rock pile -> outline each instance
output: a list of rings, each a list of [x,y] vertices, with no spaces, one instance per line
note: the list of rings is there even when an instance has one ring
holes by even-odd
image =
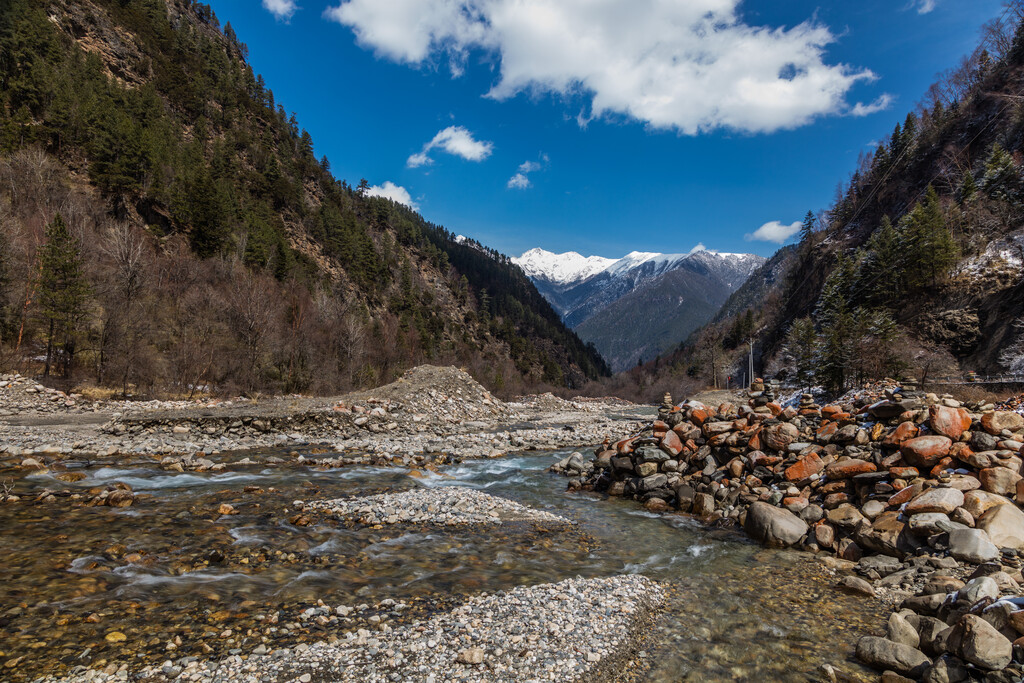
[[[91,412],[95,406],[87,401],[83,401],[80,395],[67,393],[41,385],[31,379],[17,374],[0,376],[0,417],[8,417],[27,412],[39,414],[46,414],[58,412]]]
[[[1024,597],[999,597],[1008,592],[1019,593],[1020,585],[995,562],[981,565],[963,581],[938,571],[914,596],[904,599],[888,618],[884,637],[864,636],[858,643],[856,652],[859,659],[876,668],[905,677],[933,682],[972,680],[977,676],[986,681],[1020,681],[1024,672],[1020,639],[1024,632]]]
[[[492,395],[467,373],[457,368],[423,365],[411,369],[393,383],[369,391],[349,395],[334,408],[338,410],[357,410],[360,404],[365,404],[363,412],[372,412],[376,407],[392,413],[402,412],[414,418],[428,419],[433,423],[460,423],[471,421],[517,418],[516,411]]]
[[[1024,452],[1024,415],[979,404],[962,405],[948,396],[923,395],[907,387],[888,388],[880,398],[874,387],[852,402],[817,407],[812,396],[802,396],[799,407],[784,408],[761,392],[753,392],[749,405],[682,403],[633,437],[599,449],[593,462],[570,458],[555,467],[571,475],[570,488],[585,488],[636,499],[652,511],[680,510],[713,522],[733,522],[765,545],[829,552],[852,563],[874,554],[910,561],[989,563],[1010,578],[1000,589],[1016,595],[1021,581],[1019,556],[1024,550],[1024,482],[1021,456]],[[960,600],[961,612],[945,626],[958,628],[964,640],[986,630],[971,620],[967,627],[959,619],[968,612]],[[1003,621],[995,626],[1010,643],[1020,636]],[[889,669],[919,673],[917,659],[910,665]],[[962,658],[970,645],[943,650]],[[865,646],[865,660],[870,660],[877,644]],[[931,586],[929,595],[938,595],[938,586]],[[976,618],[988,622],[985,611]]]

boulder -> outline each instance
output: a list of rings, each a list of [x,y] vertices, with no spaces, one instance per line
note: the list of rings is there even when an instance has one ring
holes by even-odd
[[[961,660],[948,654],[945,654],[936,659],[931,667],[927,669],[922,679],[926,683],[961,683],[968,680],[969,674],[968,669]]]
[[[668,486],[668,477],[664,474],[652,474],[641,479],[637,486],[638,492],[647,492]]]
[[[1024,428],[1024,417],[1018,413],[1013,411],[990,411],[983,414],[981,420],[981,426],[989,434],[998,436],[1005,428],[1014,431]]]
[[[809,531],[806,523],[790,511],[759,501],[754,503],[748,508],[744,526],[747,533],[764,544],[771,547],[787,547],[795,544]]]
[[[954,408],[941,405],[931,405],[929,409],[929,415],[928,424],[935,433],[946,436],[955,441],[960,439],[964,431],[968,431],[971,426],[971,419],[967,411],[962,408]]]
[[[869,597],[875,597],[875,591],[871,584],[865,580],[859,577],[850,575],[842,578],[835,587],[842,592],[855,595],[861,595]]]
[[[1015,504],[998,505],[986,512],[977,523],[977,528],[987,533],[992,543],[999,548],[1012,548],[1016,550],[1024,549],[1024,513]]]
[[[968,662],[989,670],[1000,670],[1009,665],[1012,660],[1012,643],[991,625],[982,618],[972,614],[965,614],[954,626],[946,640],[949,651]]]
[[[772,425],[762,431],[761,436],[763,442],[768,448],[780,451],[784,451],[788,446],[799,438],[800,434],[798,429],[793,425],[787,422],[784,422]]]
[[[637,475],[642,478],[648,477],[658,472],[659,467],[657,463],[651,462],[643,462],[635,466],[635,470]]]
[[[812,476],[821,472],[826,467],[817,453],[812,452],[785,470],[784,475],[787,481],[795,482],[808,479]]]
[[[887,639],[873,636],[864,636],[858,642],[856,648],[856,656],[863,662],[877,669],[887,669],[916,678],[921,676],[927,667],[931,665],[931,661],[923,652],[907,645],[896,643]]]
[[[978,564],[993,561],[1000,557],[999,550],[991,541],[986,532],[980,529],[971,529],[955,529],[949,532],[949,552],[955,559]]]
[[[691,511],[693,515],[700,517],[707,517],[714,511],[715,507],[714,497],[706,493],[698,493],[694,496]]]
[[[943,458],[948,455],[952,446],[952,440],[946,436],[936,435],[928,435],[909,439],[902,444],[900,450],[904,460],[912,466],[929,470]]]
[[[989,599],[994,600],[999,597],[1000,590],[998,585],[995,580],[988,576],[982,576],[969,580],[958,592],[958,597],[972,605],[983,599]]]
[[[895,430],[891,433],[882,441],[883,445],[900,447],[906,441],[912,438],[917,437],[919,433],[919,429],[915,423],[910,421],[906,421],[899,424]]]
[[[915,649],[919,648],[920,642],[920,636],[914,627],[910,625],[904,617],[898,612],[894,612],[890,614],[887,624],[887,638],[895,643],[905,645]]]
[[[989,492],[1005,496],[1014,496],[1016,493],[1017,483],[1023,479],[1021,475],[1011,469],[1004,467],[983,468],[979,473],[979,479],[982,489]]]
[[[842,504],[826,513],[826,517],[830,523],[844,530],[850,531],[858,527],[861,523],[865,521],[865,518],[856,507],[850,504]]]
[[[134,494],[130,491],[118,489],[113,491],[106,497],[105,502],[106,506],[122,508],[132,506],[135,500]]]
[[[964,504],[964,494],[959,489],[934,487],[926,490],[908,503],[904,510],[909,515],[934,512],[948,514]]]
[[[676,432],[672,431],[668,431],[662,438],[660,444],[660,448],[673,456],[678,456],[681,452],[683,448],[682,442]]]
[[[926,538],[931,535],[948,531],[953,527],[948,516],[946,514],[935,512],[917,514],[910,518],[909,523],[909,528],[911,532],[920,537]]]
[[[851,458],[829,464],[825,469],[825,475],[831,480],[837,480],[848,479],[860,474],[875,472],[877,468],[873,463],[859,459]]]
[[[984,491],[976,490],[972,490],[964,494],[964,502],[963,506],[976,520],[980,520],[988,511],[997,506],[1004,505],[1013,503],[1009,499],[999,495]]]
[[[921,543],[910,534],[906,524],[899,519],[899,513],[895,511],[887,511],[876,518],[870,526],[862,525],[855,530],[854,539],[861,547],[879,553],[895,557],[902,557],[920,547]]]

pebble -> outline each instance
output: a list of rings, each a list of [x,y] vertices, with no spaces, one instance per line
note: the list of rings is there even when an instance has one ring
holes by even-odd
[[[543,680],[583,680],[600,661],[625,652],[644,620],[666,598],[662,586],[641,575],[622,575],[603,579],[568,579],[557,583],[518,587],[511,590],[475,596],[455,610],[385,632],[349,634],[333,643],[320,642],[306,648],[277,651],[268,656],[232,656],[217,662],[195,662],[185,667],[178,680],[254,683],[270,680],[312,681],[312,670],[320,680],[380,683],[387,681],[467,680],[486,681]],[[117,673],[84,669],[63,677],[44,677],[38,683],[105,683],[119,679]],[[147,667],[124,675],[143,679],[164,674],[161,667]]]

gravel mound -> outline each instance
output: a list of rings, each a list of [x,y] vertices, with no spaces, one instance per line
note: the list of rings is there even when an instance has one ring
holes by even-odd
[[[466,372],[452,366],[444,367],[428,365],[422,365],[409,370],[393,383],[365,392],[359,392],[345,396],[341,405],[364,403],[380,406],[389,412],[403,412],[429,418],[432,422],[453,423],[515,417],[516,412],[500,400],[494,397]]]
[[[420,488],[398,493],[389,493],[350,499],[339,499],[311,502],[303,506],[304,511],[326,510],[334,514],[370,525],[384,524],[423,523],[442,525],[471,524],[496,524],[508,521],[535,521],[571,524],[570,520],[553,514],[530,508],[509,500],[464,487],[441,487],[437,488]]]

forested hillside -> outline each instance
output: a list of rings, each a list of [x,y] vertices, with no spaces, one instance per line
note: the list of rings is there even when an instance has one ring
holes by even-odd
[[[912,376],[921,381],[968,372],[993,373],[1024,370],[1024,324],[1024,179],[1020,166],[1024,148],[1024,4],[1008,2],[1002,15],[985,26],[979,47],[934,83],[918,107],[896,123],[891,136],[863,158],[828,210],[806,216],[800,240],[785,259],[774,258],[775,275],[764,280],[755,302],[745,298],[757,287],[751,283],[727,304],[724,315],[692,336],[673,355],[643,369],[645,384],[690,381],[711,384],[745,376],[751,342],[754,346],[755,373],[782,378],[804,386],[819,385],[836,392],[871,379]]]
[[[247,50],[228,22],[222,27],[208,6],[186,0],[12,0],[0,15],[0,103],[3,109],[0,168],[0,365],[130,390],[332,391],[388,380],[409,365],[426,361],[464,364],[490,388],[509,391],[542,385],[575,385],[608,372],[602,358],[570,332],[522,273],[502,255],[455,242],[454,235],[398,203],[366,195],[367,182],[353,186],[331,176],[328,158],[315,158],[312,138],[245,62]]]

